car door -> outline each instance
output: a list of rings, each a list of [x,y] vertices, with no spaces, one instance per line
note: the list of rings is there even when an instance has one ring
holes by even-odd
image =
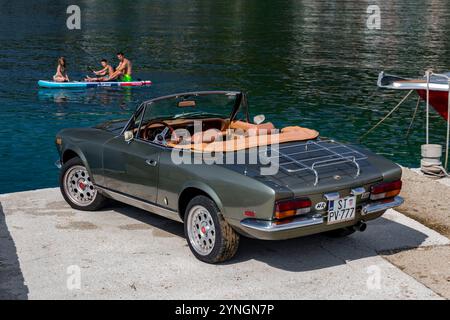
[[[157,198],[159,166],[160,147],[154,144],[138,139],[134,139],[128,142],[124,138],[122,134],[106,142],[103,149],[103,165],[104,187],[111,190],[149,202],[156,203]]]

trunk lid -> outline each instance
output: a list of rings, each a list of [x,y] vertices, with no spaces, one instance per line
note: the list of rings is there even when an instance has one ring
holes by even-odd
[[[345,194],[349,193],[351,188],[367,186],[383,180],[390,176],[401,176],[401,169],[397,165],[386,159],[361,148],[357,146],[341,144],[332,140],[317,140],[315,141],[286,143],[279,146],[278,151],[275,147],[267,149],[268,159],[272,160],[273,167],[278,160],[278,171],[270,175],[263,175],[261,170],[264,166],[260,164],[252,165],[233,165],[229,167],[235,171],[239,171],[271,187],[284,198],[288,194],[295,197],[341,191]]]

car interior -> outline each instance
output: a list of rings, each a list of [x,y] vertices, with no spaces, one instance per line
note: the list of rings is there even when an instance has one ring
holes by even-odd
[[[140,127],[133,130],[133,137],[170,147],[177,148],[190,149],[200,151],[210,150],[221,151],[233,151],[278,143],[282,143],[294,141],[302,141],[315,139],[320,135],[316,130],[295,126],[278,129],[270,122],[264,122],[265,118],[263,115],[259,115],[254,118],[255,123],[251,123],[245,120],[236,120],[230,121],[230,118],[208,117],[199,119],[193,118],[159,119],[151,120],[141,125]],[[178,108],[192,108],[196,106],[195,100],[183,100],[178,103]]]

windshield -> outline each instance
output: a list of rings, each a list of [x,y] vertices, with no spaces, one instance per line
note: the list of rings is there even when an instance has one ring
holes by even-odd
[[[142,123],[157,119],[163,120],[174,119],[191,119],[220,118],[227,119],[232,116],[235,120],[240,120],[247,121],[247,105],[244,94],[236,92],[223,92],[219,93],[192,93],[168,97],[166,98],[156,99],[145,104],[145,111]]]

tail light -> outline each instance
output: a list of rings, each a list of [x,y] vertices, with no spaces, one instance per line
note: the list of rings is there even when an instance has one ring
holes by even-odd
[[[403,181],[399,180],[398,181],[386,183],[379,184],[374,186],[372,186],[370,199],[373,200],[378,200],[387,198],[391,198],[396,196],[400,193],[402,186],[402,182]]]
[[[295,200],[280,201],[276,203],[275,208],[275,217],[278,219],[282,219],[295,216],[296,215],[305,214],[310,212],[312,203],[309,199],[293,199]]]

